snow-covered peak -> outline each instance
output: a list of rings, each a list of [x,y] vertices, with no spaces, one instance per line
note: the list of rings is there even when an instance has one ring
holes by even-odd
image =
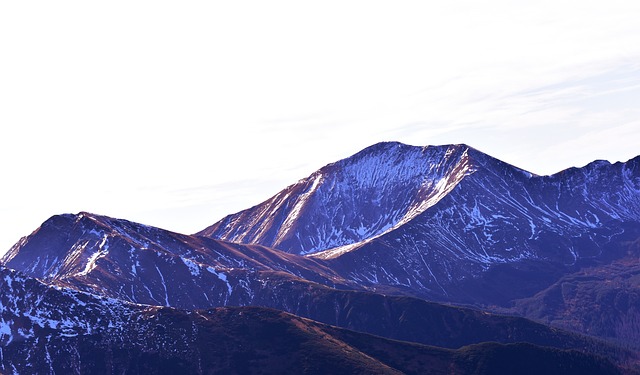
[[[380,235],[411,219],[436,203],[452,190],[464,178],[482,168],[500,168],[526,176],[532,175],[499,161],[464,144],[420,147],[394,142],[382,142],[369,147],[347,158],[328,165],[285,189],[270,199],[252,208],[227,217],[197,234],[209,237],[244,243],[256,243],[277,248],[291,253],[308,254],[342,246],[347,246]]]

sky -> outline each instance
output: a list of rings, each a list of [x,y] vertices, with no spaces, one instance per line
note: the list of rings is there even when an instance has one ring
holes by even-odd
[[[399,141],[413,145],[466,144],[536,174],[549,174],[598,159],[625,161],[640,153],[640,1],[374,1],[147,1],[24,1],[0,1],[0,255],[52,215],[87,211],[135,221],[183,233],[196,233],[226,215],[257,204],[321,167],[381,141]]]

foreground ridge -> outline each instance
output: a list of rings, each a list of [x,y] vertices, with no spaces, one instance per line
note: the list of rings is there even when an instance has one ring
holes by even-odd
[[[195,374],[219,372],[276,374],[286,372],[300,372],[314,374],[333,372],[390,374],[435,372],[446,373],[452,369],[461,374],[471,373],[479,368],[496,373],[530,368],[559,370],[567,365],[583,373],[618,374],[618,370],[609,362],[593,355],[526,344],[481,344],[454,350],[390,340],[329,326],[279,311],[256,307],[221,308],[190,311],[164,307],[139,305],[47,285],[0,266],[0,307],[0,371],[14,373],[70,373]],[[508,360],[515,353],[528,359],[524,362]]]

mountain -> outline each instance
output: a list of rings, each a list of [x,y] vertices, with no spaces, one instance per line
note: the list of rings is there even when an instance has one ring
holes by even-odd
[[[127,221],[83,212],[76,215],[66,214],[51,217],[29,236],[23,238],[4,255],[0,262],[9,267],[58,286],[68,286],[76,289],[136,303],[187,308],[204,308],[214,306],[250,304],[256,293],[268,287],[271,279],[306,284],[310,281],[338,288],[345,288],[351,283],[341,278],[322,261],[288,254],[261,246],[249,246],[185,235]]]
[[[549,286],[563,275],[588,264],[609,262],[624,255],[623,243],[640,238],[640,156],[623,163],[594,162],[582,168],[572,168],[550,176],[537,176],[498,160],[465,145],[416,147],[395,143],[381,143],[370,147],[344,160],[328,165],[257,206],[227,217],[197,235],[244,243],[256,243],[329,261],[329,266],[347,279],[364,286],[392,289],[424,298],[450,302],[508,305],[515,299],[531,296]]]
[[[415,298],[388,296],[373,292],[342,279],[326,265],[324,260],[308,258],[260,246],[249,246],[176,233],[124,220],[84,212],[76,215],[57,215],[47,220],[30,235],[20,240],[2,259],[2,263],[55,287],[75,290],[127,302],[150,305],[170,306],[182,309],[201,309],[225,306],[260,306],[274,308],[324,323],[394,339],[451,348],[491,341],[506,343],[528,342],[533,344],[561,348],[583,348],[595,353],[611,352],[598,342],[523,319],[433,303]]]
[[[338,367],[349,373],[479,373],[617,371],[604,357],[622,367],[639,368],[638,284],[640,245],[640,156],[621,164],[598,161],[549,176],[535,176],[465,145],[416,147],[395,143],[381,143],[327,166],[257,206],[228,217],[195,235],[185,235],[120,219],[87,213],[55,215],[13,246],[0,260],[1,270],[0,372],[51,372],[215,373],[219,372],[254,373],[269,371],[326,373],[328,358],[335,358]],[[269,346],[267,338],[285,337]]]
[[[310,374],[339,373],[367,374],[434,373],[474,373],[478,368],[506,374],[514,371],[549,370],[558,372],[568,368],[573,373],[589,373],[620,374],[620,369],[600,357],[579,352],[521,344],[485,344],[451,350],[390,340],[325,325],[274,310],[261,308],[224,308],[188,311],[165,307],[138,305],[48,285],[0,266],[0,369],[2,373],[24,374],[49,373],[211,374],[224,373],[253,374],[301,373]],[[524,361],[514,360],[513,353],[523,357]]]
[[[396,143],[381,143],[370,147],[348,158],[326,166],[308,177],[288,187],[270,199],[252,208],[227,217],[202,231],[198,235],[238,242],[260,244],[296,254],[308,254],[357,243],[386,232],[411,220],[435,204],[448,193],[467,175],[475,170],[469,154],[481,154],[464,146],[438,147],[414,147]]]

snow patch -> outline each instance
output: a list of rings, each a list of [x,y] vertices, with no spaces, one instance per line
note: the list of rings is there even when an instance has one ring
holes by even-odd
[[[311,195],[316,191],[319,186],[321,182],[323,177],[321,173],[318,173],[313,182],[310,188],[304,193],[300,195],[295,204],[293,208],[290,212],[288,216],[284,221],[280,228],[278,235],[275,239],[276,244],[280,242],[288,232],[291,228],[292,224],[295,222],[306,203]]]
[[[0,339],[3,339],[5,335],[9,337],[9,343],[12,339],[12,333],[10,325],[6,322],[4,320],[0,320]]]
[[[183,257],[179,257],[182,261],[188,268],[191,274],[195,277],[200,275],[200,266],[195,262],[189,259]]]
[[[222,272],[217,272],[213,267],[209,266],[208,265],[207,270],[208,271],[218,277],[218,279],[219,279],[225,283],[226,283],[228,291],[228,295],[231,295],[232,291],[233,290],[231,285],[229,282],[226,274]]]
[[[168,299],[168,292],[165,280],[162,274],[157,265],[155,267],[161,279],[162,284],[165,292],[165,306],[170,306]]]

